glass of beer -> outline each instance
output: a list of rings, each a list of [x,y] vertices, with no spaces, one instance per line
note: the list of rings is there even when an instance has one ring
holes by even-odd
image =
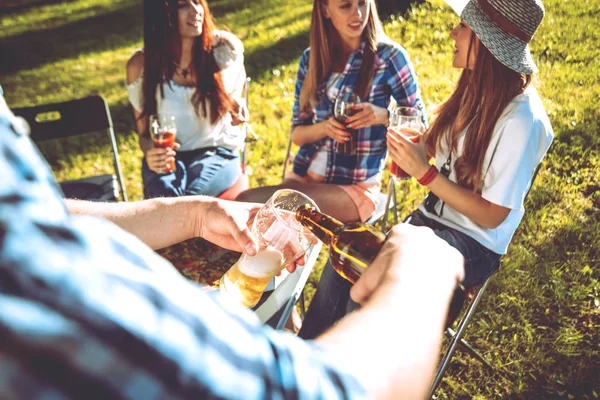
[[[175,116],[168,114],[163,114],[159,115],[151,115],[149,119],[150,135],[155,148],[173,148],[176,135],[176,125]],[[164,172],[169,173],[175,171],[176,167],[175,160],[167,162]]]
[[[392,118],[390,122],[390,127],[392,132],[414,143],[420,142],[422,122],[420,109],[408,107],[397,107],[392,114]],[[390,173],[401,179],[411,178],[406,172],[399,168],[397,164],[392,161],[390,169]]]
[[[269,281],[276,275],[288,264],[298,258],[308,250],[312,243],[314,237],[310,230],[304,227],[295,217],[295,211],[304,204],[317,208],[316,204],[306,195],[291,189],[281,189],[276,192],[258,212],[253,221],[252,232],[258,240],[258,251],[256,255],[251,257],[244,253],[240,258],[222,277],[220,283],[220,290],[223,297],[240,303],[248,307],[253,307],[258,303]]]
[[[345,127],[346,131],[351,134],[350,138],[345,142],[335,142],[335,149],[338,153],[351,155],[356,153],[357,147],[357,143],[358,129],[347,128],[345,120],[359,111],[353,107],[361,101],[358,96],[351,92],[342,92],[337,96],[334,106],[334,118]]]

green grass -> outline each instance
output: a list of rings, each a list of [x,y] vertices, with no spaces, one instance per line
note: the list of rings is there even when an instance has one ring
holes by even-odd
[[[599,263],[600,233],[600,156],[600,34],[596,28],[600,10],[598,1],[572,2],[545,0],[547,15],[531,46],[540,69],[536,85],[542,95],[557,136],[529,197],[526,216],[467,333],[469,340],[485,354],[497,370],[492,373],[467,355],[457,354],[437,395],[441,398],[473,397],[480,398],[597,398],[600,394],[600,281]],[[108,100],[115,123],[128,192],[132,199],[141,199],[140,156],[125,90],[124,68],[127,58],[142,44],[141,3],[133,0],[30,0],[17,2],[12,0],[0,7],[0,78],[9,106],[16,107],[69,99],[99,93]],[[250,160],[254,173],[250,180],[253,186],[279,183],[287,144],[295,74],[300,53],[308,44],[310,3],[287,0],[215,0],[210,3],[219,23],[236,33],[246,45],[246,66],[253,81],[250,103],[253,127],[262,139],[251,147]],[[406,47],[414,62],[427,107],[431,110],[448,96],[459,73],[450,68],[452,44],[447,34],[458,19],[440,0],[432,0],[391,16],[385,22],[386,33]],[[110,166],[105,150],[90,144],[66,153],[64,147],[46,149],[58,179],[71,178]],[[403,182],[398,189],[403,217],[423,198],[424,192],[415,182]],[[318,267],[309,284],[309,298],[320,272]]]

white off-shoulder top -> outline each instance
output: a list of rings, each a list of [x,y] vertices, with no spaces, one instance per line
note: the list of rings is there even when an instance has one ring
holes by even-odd
[[[179,151],[187,151],[205,147],[220,146],[235,150],[239,149],[243,144],[244,139],[240,126],[231,126],[232,118],[228,112],[212,125],[210,121],[210,108],[207,104],[207,115],[204,115],[202,109],[197,113],[193,106],[191,100],[196,88],[181,86],[171,81],[164,85],[164,98],[161,97],[160,88],[157,88],[156,98],[158,114],[167,113],[175,116],[177,127],[176,141],[181,145]],[[223,31],[215,31],[215,40],[213,50],[216,61],[221,68],[222,78],[226,91],[236,98],[240,98],[246,78],[243,53],[244,49],[242,42],[233,34]],[[143,103],[142,79],[143,73],[136,80],[127,86],[129,101],[136,111],[141,112]]]

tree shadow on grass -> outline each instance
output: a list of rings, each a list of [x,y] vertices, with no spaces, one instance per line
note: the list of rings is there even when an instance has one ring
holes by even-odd
[[[141,39],[143,35],[141,5],[135,4],[115,11],[66,24],[55,28],[25,32],[21,34],[0,39],[0,54],[2,54],[2,63],[0,63],[0,75],[14,73],[26,69],[33,69],[42,65],[58,61],[63,59],[76,57],[83,53],[99,52],[126,46]]]
[[[216,2],[210,2],[209,7],[211,14],[217,18],[219,18],[227,14],[231,14],[237,12],[244,7],[245,2],[241,1],[220,1]]]
[[[265,47],[256,49],[246,54],[246,68],[249,77],[257,77],[274,68],[281,65],[286,65],[294,59],[298,58],[309,45],[309,34],[307,30],[296,35],[287,37]]]
[[[424,0],[376,0],[378,12],[382,21],[388,20],[391,15],[399,14],[403,14],[413,5],[417,5],[426,1]]]
[[[4,0],[3,3],[5,4],[0,4],[0,14],[7,17],[17,13],[25,13],[30,11],[30,9],[61,3],[65,3],[65,0]]]

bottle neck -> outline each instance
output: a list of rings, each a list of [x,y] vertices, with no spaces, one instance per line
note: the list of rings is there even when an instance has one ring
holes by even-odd
[[[296,217],[299,222],[308,229],[326,245],[330,244],[336,232],[345,225],[343,223],[329,216],[315,210],[313,207],[307,205],[300,208],[296,211]]]

